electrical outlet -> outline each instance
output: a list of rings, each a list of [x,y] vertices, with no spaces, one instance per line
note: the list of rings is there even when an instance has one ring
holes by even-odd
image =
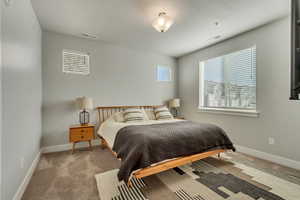
[[[268,142],[270,145],[274,145],[275,143],[275,139],[271,137],[268,138]]]
[[[24,161],[25,163],[24,157],[21,157],[20,160],[20,168],[23,169],[24,167]]]

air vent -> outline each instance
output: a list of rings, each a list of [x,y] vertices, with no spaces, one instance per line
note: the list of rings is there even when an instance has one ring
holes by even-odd
[[[206,42],[210,42],[208,41],[212,42],[214,40],[218,40],[223,37],[221,35],[217,35],[215,36],[214,36],[206,40]]]
[[[82,33],[82,36],[86,38],[93,39],[97,39],[97,36],[86,33]]]
[[[221,38],[221,35],[217,35],[212,38],[212,39],[216,40]]]
[[[77,74],[84,75],[88,75],[90,72],[90,68],[89,55],[90,54],[81,52],[69,50],[63,50],[63,72],[66,73]]]

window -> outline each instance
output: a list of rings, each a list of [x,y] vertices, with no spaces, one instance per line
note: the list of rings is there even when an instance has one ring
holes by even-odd
[[[256,111],[256,47],[253,47],[215,58],[206,61],[200,62],[200,90],[199,107],[205,109],[205,108],[225,111],[228,110],[233,110]]]
[[[171,69],[170,67],[162,66],[158,66],[157,69],[157,81],[171,81]]]
[[[78,74],[87,75],[91,72],[90,71],[89,55],[86,53],[79,52],[67,50],[63,50],[63,72],[66,73]]]

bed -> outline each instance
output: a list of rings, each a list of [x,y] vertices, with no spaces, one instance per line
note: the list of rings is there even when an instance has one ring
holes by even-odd
[[[151,119],[146,121],[133,123],[124,123],[115,121],[114,116],[126,109],[131,108],[140,108],[148,112],[162,105],[156,106],[119,106],[97,107],[100,126],[97,132],[98,137],[100,138],[102,147],[110,150],[114,156],[121,160],[121,165],[118,176],[119,180],[124,180],[131,187],[131,177],[140,178],[148,176],[192,162],[211,156],[230,150],[236,151],[230,140],[222,129],[214,125],[196,123],[185,120],[174,119],[170,120],[164,120],[160,121]],[[200,130],[206,134],[193,133],[193,129]],[[199,137],[200,135],[204,135],[204,139]],[[208,138],[207,135],[213,136]]]

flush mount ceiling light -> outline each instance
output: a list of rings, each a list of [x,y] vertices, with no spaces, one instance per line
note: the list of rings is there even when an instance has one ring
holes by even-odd
[[[160,12],[162,13],[159,13],[158,17],[153,21],[152,26],[159,32],[165,32],[172,26],[173,22],[173,20],[164,12]]]

